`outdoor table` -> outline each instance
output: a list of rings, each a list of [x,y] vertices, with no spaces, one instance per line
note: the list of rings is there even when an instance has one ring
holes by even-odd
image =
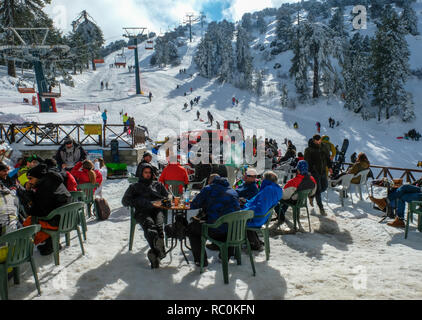
[[[173,225],[176,216],[181,216],[187,219],[187,211],[191,210],[189,206],[185,206],[185,204],[181,201],[179,205],[180,206],[175,206],[173,201],[172,203],[172,207],[165,207],[162,205],[162,201],[160,200],[161,201],[156,201],[152,203],[155,208],[165,210],[171,210],[172,214],[171,224]],[[167,252],[165,253],[167,254],[171,252],[176,248],[178,241],[180,241],[180,248],[183,255],[188,265],[190,263],[189,262],[183,248],[183,244],[188,250],[192,250],[191,249],[187,244],[187,238],[185,234],[182,239],[175,238],[171,238],[171,246]]]

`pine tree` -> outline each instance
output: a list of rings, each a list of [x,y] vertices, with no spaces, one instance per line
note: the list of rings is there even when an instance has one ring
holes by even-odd
[[[252,83],[253,71],[252,58],[250,52],[250,41],[247,32],[239,25],[237,29],[236,46],[236,54],[237,68],[238,72],[237,74],[238,80],[236,81],[239,88],[252,88]]]
[[[260,34],[264,34],[265,33],[267,29],[267,25],[263,16],[263,15],[259,14],[257,19],[256,26]]]
[[[340,37],[344,37],[347,36],[347,33],[345,29],[344,22],[344,8],[342,7],[338,7],[329,24],[330,28],[332,28]]]
[[[241,25],[243,29],[244,29],[248,32],[252,31],[253,26],[252,19],[252,14],[250,13],[245,13],[242,17]]]
[[[52,0],[27,0],[23,1],[17,0],[2,0],[0,3],[0,23],[4,28],[11,27],[32,27],[31,24],[35,17],[47,17],[43,11],[46,4],[50,4]],[[6,33],[4,41],[7,45],[13,45],[17,44],[14,36],[12,32],[8,30]],[[8,75],[16,78],[16,69],[14,60],[8,60],[7,64],[8,68]]]
[[[417,29],[418,22],[418,18],[414,10],[411,6],[407,1],[404,5],[402,14],[401,15],[401,19],[405,29],[406,29],[408,33],[414,36],[419,35],[418,28]]]
[[[288,10],[282,9],[280,9],[277,16],[277,22],[276,31],[277,39],[284,42],[285,44],[289,44],[291,41],[291,31],[292,21],[291,16]]]
[[[407,94],[404,87],[410,73],[409,66],[409,58],[410,54],[405,36],[407,32],[394,10],[390,15],[384,15],[372,43],[371,67],[372,71],[371,80],[374,86],[373,95],[373,105],[378,106],[378,120],[381,120],[382,111],[385,110],[386,119],[389,119],[391,115],[399,115],[403,116],[404,111],[403,107],[407,105]]]
[[[262,96],[264,92],[263,74],[262,71],[256,71],[255,89],[255,91],[258,96]]]
[[[290,76],[295,78],[295,83],[296,91],[300,96],[300,100],[304,101],[307,97],[309,89],[308,86],[307,71],[308,73],[308,63],[304,48],[302,47],[303,43],[301,42],[302,36],[303,31],[300,24],[296,29],[294,33],[295,37],[293,41],[293,51],[294,55],[292,59],[292,66],[290,70]]]

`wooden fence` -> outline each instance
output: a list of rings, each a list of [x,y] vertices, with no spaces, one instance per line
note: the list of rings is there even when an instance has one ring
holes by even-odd
[[[111,141],[115,140],[119,141],[119,148],[129,148],[133,149],[138,144],[145,143],[146,136],[143,129],[136,127],[130,135],[128,135],[124,125],[115,125],[109,124],[105,125],[93,124],[43,124],[35,123],[13,124],[0,124],[0,140],[6,141],[11,144],[16,143],[22,143],[28,146],[57,146],[62,145],[65,139],[69,137],[73,138],[75,142],[82,146],[96,146],[105,148],[110,147]]]
[[[419,179],[414,177],[414,173],[418,173],[422,175],[422,170],[418,169],[409,169],[405,168],[391,167],[376,165],[370,165],[370,168],[379,170],[379,172],[375,172],[375,170],[372,170],[374,174],[375,179],[380,179],[381,177],[393,179],[403,179],[408,183],[412,183]],[[393,177],[393,175],[390,171],[399,171],[401,175],[400,177]],[[345,165],[353,165],[350,163],[345,163]],[[378,173],[377,175],[375,174]]]

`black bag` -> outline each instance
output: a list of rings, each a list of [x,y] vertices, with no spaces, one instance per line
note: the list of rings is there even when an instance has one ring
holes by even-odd
[[[175,222],[171,225],[166,225],[165,228],[165,232],[168,238],[172,238],[181,240],[185,238],[186,237],[188,222],[185,216],[186,215],[177,215],[175,218]]]
[[[103,221],[108,219],[111,214],[111,211],[107,201],[105,199],[101,198],[96,198],[95,201],[95,206],[98,217],[99,220]]]

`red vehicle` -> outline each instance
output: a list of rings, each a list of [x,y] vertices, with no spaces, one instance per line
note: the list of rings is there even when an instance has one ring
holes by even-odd
[[[201,141],[201,137],[204,132],[207,132],[210,140],[210,152],[212,149],[212,145],[218,144],[222,145],[224,140],[224,136],[229,132],[240,130],[242,139],[245,139],[243,127],[241,125],[240,121],[224,121],[224,130],[214,130],[210,129],[200,130],[191,131],[183,133],[180,140],[185,140],[189,139],[189,151],[192,146],[200,142]],[[181,146],[183,150],[184,146]]]

